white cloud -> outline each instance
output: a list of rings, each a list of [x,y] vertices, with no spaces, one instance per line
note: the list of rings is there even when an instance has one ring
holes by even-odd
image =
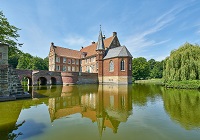
[[[142,52],[149,47],[150,47],[163,44],[168,42],[171,39],[166,39],[159,41],[161,40],[154,39],[150,39],[150,37],[149,36],[154,34],[157,33],[165,28],[175,20],[178,14],[184,10],[184,9],[188,7],[188,3],[184,3],[184,4],[179,5],[172,8],[168,11],[162,14],[153,21],[155,22],[149,22],[150,27],[146,28],[145,29],[145,25],[142,29],[144,29],[138,33],[135,34],[128,37],[127,38],[125,41],[125,45],[126,43],[127,47],[129,47],[131,52],[138,52],[136,53]],[[142,24],[141,26],[143,26]]]
[[[68,36],[64,39],[64,41],[65,43],[70,46],[84,46],[88,41],[83,37],[76,35],[70,35]]]

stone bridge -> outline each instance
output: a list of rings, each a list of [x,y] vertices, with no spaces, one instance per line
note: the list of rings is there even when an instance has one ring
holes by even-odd
[[[24,79],[22,78],[27,78],[28,80],[28,85],[57,85],[64,84],[62,85],[75,84],[97,84],[98,82],[98,74],[96,73],[92,73],[74,72],[56,72],[44,70],[23,70],[15,69],[16,73],[18,76],[20,81]]]
[[[24,79],[22,78],[27,78],[28,80],[28,85],[56,85],[63,84],[61,74],[60,72],[56,72],[44,70],[23,70],[15,69],[16,73],[18,76],[20,81]]]

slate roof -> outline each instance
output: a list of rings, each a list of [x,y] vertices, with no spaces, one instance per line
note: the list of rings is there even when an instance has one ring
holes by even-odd
[[[99,35],[98,39],[97,46],[96,50],[105,50],[103,38],[101,29]]]
[[[81,57],[81,52],[79,51],[66,48],[63,48],[58,46],[54,46],[55,53],[60,56],[73,58],[80,59]]]
[[[121,46],[119,47],[113,48],[108,50],[108,51],[105,57],[103,58],[106,59],[117,57],[132,57],[132,56],[128,50],[125,46]]]
[[[95,44],[92,44],[81,49],[80,51],[82,52],[86,52],[87,53],[86,57],[93,56],[91,55],[96,55],[97,53],[96,54],[97,43],[93,43]],[[114,36],[111,36],[111,37],[104,39],[104,44],[105,48],[108,48],[112,42],[114,38]]]

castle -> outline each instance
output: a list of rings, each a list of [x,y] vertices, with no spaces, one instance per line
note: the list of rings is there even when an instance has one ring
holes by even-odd
[[[71,72],[97,73],[98,75],[98,81],[100,84],[104,83],[127,84],[131,84],[132,82],[132,56],[131,54],[125,46],[121,46],[119,40],[117,36],[117,32],[113,32],[112,36],[108,38],[106,38],[102,34],[101,28],[100,30],[98,40],[97,42],[92,42],[92,44],[88,46],[80,48],[82,49],[80,50],[74,50],[57,46],[54,45],[54,43],[51,43],[49,55],[49,71],[55,71],[64,73]],[[65,81],[62,82],[65,83]]]

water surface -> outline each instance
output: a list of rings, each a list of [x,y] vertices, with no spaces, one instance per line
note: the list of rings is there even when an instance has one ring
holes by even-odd
[[[62,140],[68,139],[69,140],[113,140],[142,140],[146,139],[151,140],[159,139],[166,140],[178,139],[185,140],[198,140],[200,137],[200,92],[196,90],[184,90],[166,89],[160,86],[152,85],[134,84],[136,85],[94,85],[56,86],[30,87],[24,87],[33,95],[32,99],[23,100],[8,102],[0,102],[0,139],[3,140],[11,139],[28,140],[53,140],[57,139]]]

